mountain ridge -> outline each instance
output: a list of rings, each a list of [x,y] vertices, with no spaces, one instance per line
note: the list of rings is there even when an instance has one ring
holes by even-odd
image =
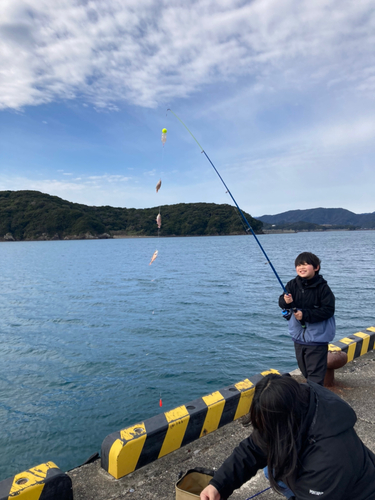
[[[198,203],[167,205],[161,207],[162,226],[159,232],[156,221],[160,208],[133,209],[104,206],[97,207],[74,203],[37,191],[0,191],[0,241],[51,240],[126,237],[179,236],[228,235],[245,233],[241,218],[234,206],[209,203]],[[250,214],[244,213],[255,232],[261,232],[263,223],[252,218]]]
[[[328,208],[318,207],[320,208],[308,209],[303,209],[291,210],[273,215],[266,215],[254,217],[258,220],[262,221],[263,223],[275,225],[284,224],[290,224],[298,222],[303,222],[323,225],[348,225],[370,229],[375,228],[375,212],[370,213],[356,214],[346,209],[340,208]]]

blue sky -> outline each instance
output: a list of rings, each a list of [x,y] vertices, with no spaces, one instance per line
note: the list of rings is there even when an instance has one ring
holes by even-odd
[[[179,1],[124,0],[2,0],[0,7],[0,190],[36,190],[83,204],[141,208],[185,202],[232,203],[222,184],[195,142],[174,116],[166,111],[169,107],[185,122],[216,166],[241,208],[254,216],[278,213],[294,209],[343,207],[357,213],[374,212],[375,153],[375,0],[256,0],[252,1],[220,0]],[[163,126],[169,130],[164,152],[160,138]],[[156,195],[155,186],[161,177],[162,189]]]

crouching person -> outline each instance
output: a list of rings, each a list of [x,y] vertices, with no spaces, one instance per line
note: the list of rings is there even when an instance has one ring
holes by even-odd
[[[356,415],[353,409],[338,396],[314,382],[308,380],[306,384],[300,384],[291,377],[271,374],[262,379],[256,386],[250,413],[253,430],[252,434],[238,445],[231,455],[218,470],[209,484],[200,495],[201,500],[224,500],[256,474],[258,470],[267,467],[271,487],[289,498],[299,500],[311,500],[315,498],[322,500],[375,500],[375,455],[361,442],[354,429]]]

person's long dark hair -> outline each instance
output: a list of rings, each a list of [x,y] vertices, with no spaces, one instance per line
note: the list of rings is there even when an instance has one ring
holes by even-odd
[[[254,397],[250,410],[251,421],[254,429],[253,436],[253,442],[267,454],[267,461],[270,484],[274,490],[279,491],[277,481],[283,478],[287,480],[296,468],[298,457],[298,440],[300,436],[303,419],[307,411],[309,403],[309,390],[306,385],[302,385],[289,376],[282,376],[275,374],[270,374],[265,377],[256,385]]]

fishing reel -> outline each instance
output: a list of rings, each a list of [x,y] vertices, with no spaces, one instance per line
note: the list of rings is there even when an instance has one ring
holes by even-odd
[[[284,319],[289,320],[291,318],[292,314],[292,310],[290,309],[283,309],[282,311],[282,315]]]
[[[297,308],[294,308],[290,309],[283,309],[282,311],[282,315],[284,319],[289,320],[291,317],[293,313],[297,312]]]

